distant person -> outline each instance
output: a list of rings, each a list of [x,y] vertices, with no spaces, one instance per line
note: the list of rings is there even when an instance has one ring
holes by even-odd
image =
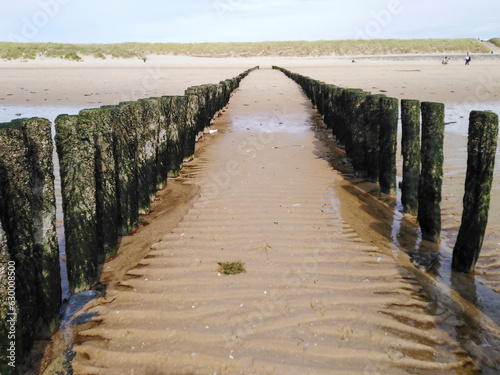
[[[469,52],[467,52],[465,59],[465,65],[469,65],[471,60],[471,57]]]
[[[448,57],[444,57],[442,61],[443,66],[444,65],[448,64],[449,60],[449,59]]]

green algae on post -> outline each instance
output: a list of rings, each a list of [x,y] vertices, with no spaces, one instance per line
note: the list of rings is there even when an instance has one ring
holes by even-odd
[[[0,204],[0,262],[2,270],[9,270],[14,278],[15,298],[14,311],[17,315],[15,320],[16,338],[16,361],[19,363],[31,348],[35,331],[41,337],[49,337],[57,325],[61,298],[61,292],[58,243],[55,225],[54,167],[52,162],[53,150],[50,121],[38,118],[16,120],[0,125]],[[7,283],[2,283],[0,309],[1,316],[7,319],[8,305],[3,305],[7,300]],[[4,341],[0,340],[0,348],[3,353],[8,353]],[[0,332],[7,326],[1,325]],[[3,373],[5,369],[1,365],[0,369]],[[7,338],[3,333],[0,337]]]
[[[37,263],[34,257],[34,250],[35,240],[33,234],[32,221],[33,217],[31,201],[32,195],[30,183],[29,152],[22,129],[22,121],[14,121],[6,124],[0,124],[0,184],[1,188],[0,213],[0,220],[4,229],[11,261],[15,263],[15,295],[17,307],[17,313],[15,325],[16,357],[17,362],[30,350],[36,329],[36,322],[38,318],[37,309],[38,301],[36,271]],[[6,317],[0,326],[6,324]],[[2,354],[6,353],[6,349]]]
[[[98,280],[97,268],[98,264],[98,244],[96,230],[97,225],[96,206],[96,182],[94,129],[89,119],[81,116],[60,115],[55,119],[56,135],[55,139],[60,163],[61,185],[63,204],[67,264],[69,287],[71,293],[76,293],[87,289],[91,286],[96,284]]]
[[[351,142],[347,143],[346,146],[350,143],[350,155],[354,172],[357,177],[366,177],[367,173],[365,162],[366,158],[366,132],[365,119],[363,107],[363,104],[366,98],[369,93],[365,92],[355,92],[346,94],[352,97],[351,101],[352,105],[352,118],[350,126],[351,128]]]
[[[166,149],[167,154],[165,160],[167,177],[177,177],[180,171],[182,163],[183,156],[182,152],[181,137],[178,115],[177,97],[173,96],[164,96],[160,98],[162,115],[165,119],[166,133],[167,140]]]
[[[381,103],[381,99],[386,96],[382,94],[374,94],[370,95],[367,95],[363,104],[363,110],[365,122],[365,139],[366,143],[365,148],[365,169],[367,172],[367,179],[372,182],[378,182],[379,177],[380,159],[380,141]]]
[[[96,186],[96,207],[97,227],[96,229],[99,246],[98,251],[98,259],[100,264],[106,259],[115,255],[118,247],[119,224],[119,217],[116,178],[116,168],[114,154],[114,132],[113,119],[115,106],[104,106],[97,109],[85,109],[80,111],[78,115],[88,118],[92,123],[94,130],[95,154]]]
[[[362,101],[358,100],[358,94],[363,91],[360,89],[346,89],[342,91],[340,106],[341,112],[341,116],[343,119],[344,144],[345,146],[346,155],[350,158],[352,157],[353,125],[356,119],[356,110],[359,106]]]
[[[422,132],[421,155],[421,172],[419,181],[418,198],[418,220],[422,233],[422,238],[432,242],[439,243],[441,238],[441,211],[440,207],[443,177],[443,153],[444,131],[444,104],[440,103],[426,102],[421,102],[422,116]]]
[[[402,185],[402,194],[401,198],[404,212],[415,215],[418,210],[418,185],[420,173],[420,120],[421,106],[419,100],[401,99],[401,106],[402,135],[401,144],[401,149],[403,160]]]
[[[48,337],[57,328],[61,296],[61,284],[58,240],[56,230],[56,208],[54,182],[53,145],[51,127],[51,123],[48,119],[33,118],[20,121],[29,152],[28,157],[32,193],[31,202],[33,215],[32,220],[34,239],[34,257],[37,267],[36,272],[37,286],[39,300],[38,311],[43,323],[43,335]]]
[[[136,131],[138,131],[134,118],[134,102],[123,102],[117,107],[114,119],[114,133],[116,174],[119,215],[119,234],[125,236],[131,234],[137,227],[137,220],[139,213],[139,198],[137,193],[138,189],[137,158],[138,148]]]
[[[490,194],[492,186],[499,127],[497,114],[489,112],[471,111],[469,120],[468,151],[467,170],[463,203],[464,208],[458,237],[453,252],[452,268],[456,271],[467,273],[473,273],[480,253],[488,220],[490,200]]]
[[[381,119],[380,123],[379,144],[380,149],[379,158],[379,183],[381,192],[387,194],[396,195],[396,164],[397,142],[397,130],[399,109],[398,106],[398,99],[394,98],[382,97],[381,100],[380,113]]]

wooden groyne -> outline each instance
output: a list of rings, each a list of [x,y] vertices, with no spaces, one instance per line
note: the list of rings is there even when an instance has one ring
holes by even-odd
[[[168,176],[177,176],[184,160],[189,160],[194,155],[195,143],[217,114],[228,102],[231,94],[247,74],[258,67],[254,67],[226,81],[187,88],[183,96],[168,96],[121,103],[117,105],[83,110],[77,116],[59,115],[55,122],[56,133],[55,141],[60,164],[69,290],[74,293],[90,288],[98,282],[98,266],[116,253],[120,236],[131,234],[137,229],[139,216],[147,213],[157,191],[165,187]],[[50,120],[34,118],[17,120],[0,125],[0,290],[0,350],[1,354],[0,374],[18,373],[16,369],[30,350],[36,337],[48,337],[57,326],[61,302],[61,285],[58,244],[55,225],[54,167],[52,163],[53,147]],[[3,357],[5,353],[13,354],[9,358]]]
[[[345,148],[346,155],[351,160],[354,175],[379,183],[381,193],[396,195],[396,170],[397,124],[399,113],[398,100],[381,95],[373,95],[360,89],[344,88],[322,82],[273,65],[298,84],[324,117],[325,124],[332,132],[339,146]],[[417,215],[423,239],[437,243],[441,241],[441,211],[440,206],[443,175],[444,104],[409,100],[401,100],[403,173],[402,188],[402,201],[404,212]],[[472,111],[470,115],[469,127],[468,166],[464,200],[464,214],[453,256],[453,270],[472,274],[481,248],[488,217],[490,191],[492,183],[498,132],[498,116],[489,112]]]

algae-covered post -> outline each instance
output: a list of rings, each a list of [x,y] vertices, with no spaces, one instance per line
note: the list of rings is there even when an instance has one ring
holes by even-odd
[[[444,130],[444,104],[440,103],[426,102],[421,102],[422,118],[421,165],[421,172],[419,181],[418,198],[418,219],[422,234],[423,239],[436,243],[440,243],[441,233],[441,211],[440,207],[443,176],[443,152]]]
[[[344,89],[337,86],[333,86],[332,89],[330,106],[332,112],[329,118],[329,125],[332,131],[332,134],[335,138],[338,144],[341,145],[345,144],[344,139],[344,129],[345,125],[342,116],[341,105],[341,101],[342,93]]]
[[[153,122],[153,118],[149,118],[152,114],[147,102],[143,100],[127,103],[128,115],[127,121],[129,129],[133,127],[136,138],[136,160],[137,186],[138,214],[146,214],[149,210],[151,201],[156,193],[156,126]]]
[[[401,106],[402,133],[401,146],[401,151],[403,159],[402,186],[402,194],[401,198],[404,212],[416,215],[418,208],[418,185],[420,173],[420,120],[421,106],[419,100],[401,99]]]
[[[37,312],[36,307],[38,300],[36,291],[37,285],[35,276],[34,245],[32,226],[32,216],[31,197],[28,150],[24,140],[20,121],[0,125],[0,186],[2,198],[0,202],[0,212],[2,225],[6,234],[8,247],[10,254],[10,259],[15,265],[15,296],[18,308],[15,324],[16,360],[20,360],[31,347],[36,329]],[[7,323],[7,317],[2,316],[2,325]],[[1,347],[5,350],[9,347]]]
[[[198,123],[198,103],[199,97],[196,95],[191,95],[184,97],[186,99],[183,101],[184,111],[183,109],[184,117],[184,125],[186,133],[186,136],[184,140],[184,161],[190,160],[194,156],[196,139],[199,131],[201,127]],[[205,126],[210,126],[210,121],[209,119],[208,122]]]
[[[324,106],[324,120],[323,120],[328,129],[332,129],[333,117],[333,103],[334,85],[326,85],[325,101]]]
[[[357,94],[361,93],[363,91],[360,89],[343,89],[340,100],[341,117],[343,121],[342,127],[343,133],[342,137],[344,142],[345,147],[346,155],[351,158],[352,156],[353,129],[353,125],[356,119],[356,109],[358,108],[361,101],[358,102],[358,98]]]
[[[156,148],[155,152],[156,156],[156,161],[155,165],[156,173],[156,177],[154,180],[156,184],[152,192],[152,198],[156,197],[156,191],[163,189],[167,185],[168,169],[168,120],[163,111],[163,104],[161,98],[149,98],[143,102],[148,104],[150,111],[148,112],[152,117],[150,120],[150,126],[156,126]]]
[[[16,361],[20,362],[30,349],[36,332],[47,338],[56,327],[61,299],[61,293],[58,246],[55,228],[55,204],[52,156],[53,151],[50,121],[43,119],[34,118],[17,120],[4,124],[0,124],[0,221],[2,229],[0,254],[3,270],[10,269],[15,296],[16,317],[12,320],[15,327]],[[4,306],[1,305],[3,319],[1,324],[7,324]],[[6,354],[5,342],[0,339],[2,353]],[[2,297],[5,292],[1,289]]]
[[[37,267],[36,274],[39,303],[38,307],[39,315],[43,322],[43,335],[48,337],[57,326],[61,297],[61,284],[59,260],[59,250],[56,229],[56,208],[54,182],[53,149],[51,123],[48,119],[33,118],[22,121],[22,127],[28,147],[29,155],[30,183],[32,191],[31,203],[33,216],[34,256]]]
[[[367,172],[367,179],[373,182],[377,182],[379,178],[380,158],[380,142],[381,100],[386,96],[382,94],[374,94],[370,95],[367,95],[363,104],[363,108],[365,123],[365,132],[366,150],[365,169]]]
[[[119,211],[119,234],[124,236],[130,234],[137,228],[139,211],[138,190],[137,156],[138,150],[136,130],[138,130],[134,119],[134,102],[122,102],[116,109],[113,118],[115,161],[116,165],[118,205]]]
[[[398,106],[398,99],[394,98],[382,97],[380,100],[380,113],[381,119],[380,124],[379,143],[380,147],[379,162],[379,183],[381,192],[387,194],[396,195],[396,164],[397,142],[397,130],[399,109]]]
[[[98,244],[96,232],[97,225],[96,208],[96,181],[94,128],[88,117],[61,115],[55,119],[56,134],[55,138],[60,165],[62,198],[63,198],[64,224],[66,244],[66,252],[69,287],[71,293],[77,293],[97,283],[98,279],[97,269],[98,265]]]
[[[145,214],[149,212],[151,203],[155,198],[157,190],[157,158],[159,117],[160,113],[154,105],[154,101],[147,99],[141,99],[136,103],[137,113],[141,115],[140,120],[136,122],[137,129],[138,159],[138,186],[139,208],[139,214]]]
[[[183,146],[181,140],[181,132],[178,114],[178,104],[177,97],[169,96],[164,96],[160,98],[161,102],[162,113],[165,118],[165,122],[167,134],[167,177],[177,177],[180,171],[183,158]]]
[[[469,122],[467,170],[463,203],[464,208],[461,225],[453,253],[452,268],[457,271],[467,273],[474,272],[476,262],[480,253],[487,224],[490,200],[490,193],[492,185],[498,137],[498,115],[488,112],[472,111],[470,115]]]
[[[119,230],[117,189],[116,182],[116,168],[114,156],[113,125],[113,111],[117,108],[114,106],[104,106],[98,109],[86,109],[79,112],[79,115],[89,118],[94,129],[95,155],[96,185],[96,205],[98,252],[98,259],[99,263],[104,262],[105,259],[115,255],[117,251]]]
[[[351,104],[352,118],[350,126],[351,130],[351,142],[346,142],[346,151],[348,150],[348,146],[350,143],[350,150],[349,150],[353,168],[355,175],[362,178],[366,177],[367,173],[365,166],[366,152],[366,146],[365,148],[366,139],[365,118],[363,108],[363,103],[369,93],[353,91],[354,92],[347,92],[348,96],[352,97],[350,100]]]

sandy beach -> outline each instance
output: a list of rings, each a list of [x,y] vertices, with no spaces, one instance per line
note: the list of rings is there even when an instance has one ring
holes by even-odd
[[[395,237],[402,242],[410,238],[395,232],[395,221],[417,234],[411,218],[391,213],[391,201],[381,209],[362,193],[353,194],[352,189],[370,190],[362,182],[346,179],[347,173],[333,169],[328,161],[333,151],[319,141],[315,131],[322,121],[295,84],[280,73],[269,69],[272,64],[343,87],[355,87],[389,96],[443,102],[447,107],[447,132],[445,138],[445,180],[443,190],[443,251],[451,253],[459,226],[466,164],[466,137],[468,114],[473,108],[500,112],[500,61],[477,61],[466,67],[456,59],[444,67],[438,55],[435,61],[374,61],[345,58],[271,58],[217,59],[170,56],[149,58],[145,64],[142,60],[116,60],[0,62],[2,85],[0,96],[0,121],[34,115],[32,111],[55,114],[60,108],[75,110],[146,97],[181,94],[188,86],[217,82],[258,64],[263,68],[247,77],[231,100],[228,109],[212,126],[219,131],[202,139],[196,156],[158,197],[157,209],[135,236],[124,238],[117,258],[103,267],[102,282],[109,285],[106,298],[90,303],[97,315],[90,323],[79,328],[75,374],[91,374],[166,373],[372,373],[474,373],[478,356],[458,327],[462,317],[449,312],[424,292],[437,277],[415,269],[405,252],[396,253]],[[493,290],[500,290],[500,185],[494,181],[489,224],[475,279]],[[247,273],[233,276],[218,275],[217,262],[244,261]],[[496,365],[497,353],[482,359],[483,366]],[[480,317],[481,325],[498,328],[488,317]],[[500,165],[497,161],[495,177],[500,177]],[[358,194],[371,202],[360,200]]]
[[[499,60],[478,61],[466,67],[458,57],[445,66],[441,64],[442,55],[431,55],[419,61],[416,55],[411,60],[403,56],[390,58],[381,56],[373,59],[352,57],[297,57],[202,58],[179,56],[149,56],[146,63],[139,59],[98,59],[89,57],[80,62],[52,59],[1,61],[0,68],[2,75],[2,92],[0,96],[0,105],[40,105],[49,104],[98,106],[102,104],[115,104],[124,100],[133,100],[144,97],[181,94],[187,86],[216,82],[238,73],[243,69],[257,65],[265,66],[277,65],[317,79],[344,87],[360,88],[373,93],[383,93],[389,96],[450,103],[470,103],[497,102],[500,88]]]

